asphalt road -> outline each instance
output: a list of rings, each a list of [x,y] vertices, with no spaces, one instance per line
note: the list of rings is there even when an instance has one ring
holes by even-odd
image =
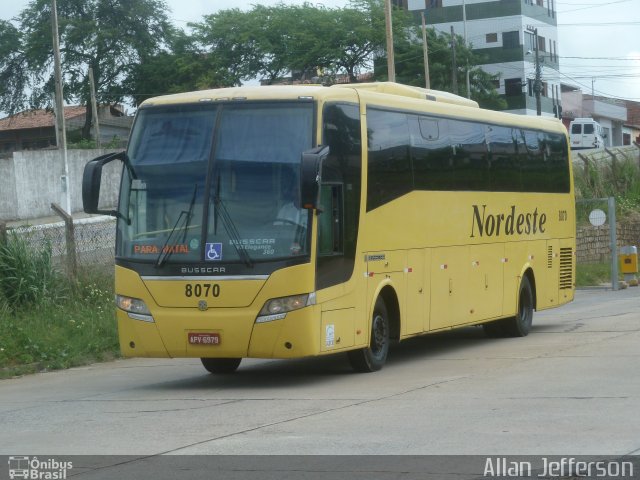
[[[528,337],[515,339],[487,339],[480,328],[467,328],[405,341],[391,350],[388,364],[379,373],[353,374],[344,355],[293,361],[244,360],[234,376],[208,375],[198,360],[140,359],[118,361],[0,381],[0,455],[154,455],[165,454],[192,455],[441,455],[640,455],[640,289],[632,288],[622,291],[578,290],[575,302],[562,308],[535,313],[533,330]]]

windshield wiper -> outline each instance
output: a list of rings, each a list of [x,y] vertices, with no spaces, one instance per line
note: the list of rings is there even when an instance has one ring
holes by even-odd
[[[231,242],[235,249],[238,255],[248,267],[252,267],[253,263],[251,258],[247,251],[240,246],[240,236],[238,231],[220,196],[220,176],[218,173],[214,198],[214,235],[217,234],[217,230],[218,218],[220,218],[225,229],[231,240]]]
[[[186,219],[184,225],[181,229],[183,232],[182,242],[186,241],[186,238],[195,202],[198,184],[194,185],[194,190],[188,211],[182,210],[175,224],[165,242],[156,261],[156,267],[160,269],[172,254],[175,249],[173,248],[167,248],[174,235],[178,231],[178,227],[184,217]]]

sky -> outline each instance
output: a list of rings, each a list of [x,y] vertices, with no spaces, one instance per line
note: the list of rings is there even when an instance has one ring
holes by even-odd
[[[558,25],[558,50],[560,57],[560,74],[562,82],[579,87],[586,94],[593,93],[607,97],[640,101],[640,0],[555,0]],[[278,3],[291,4],[302,4],[302,0],[165,0],[171,10],[170,17],[177,27],[186,28],[188,22],[200,22],[203,16],[219,10],[232,8],[249,9],[255,4],[274,5]],[[11,20],[28,4],[28,0],[0,0],[0,19]],[[348,0],[319,0],[309,2],[331,8],[348,6]]]

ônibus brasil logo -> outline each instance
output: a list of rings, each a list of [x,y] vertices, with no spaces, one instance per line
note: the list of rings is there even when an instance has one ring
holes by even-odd
[[[10,479],[56,480],[62,480],[67,479],[67,471],[73,468],[72,462],[68,461],[59,461],[55,459],[49,458],[42,460],[37,457],[21,456],[9,456],[8,462],[9,474]]]

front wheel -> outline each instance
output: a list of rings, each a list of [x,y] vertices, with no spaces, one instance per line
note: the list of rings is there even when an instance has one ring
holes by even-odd
[[[201,361],[205,369],[209,372],[215,374],[227,374],[235,372],[239,366],[241,362],[242,358],[201,358]]]
[[[380,370],[386,362],[390,342],[389,338],[390,331],[388,314],[384,301],[380,298],[378,298],[375,305],[372,318],[370,343],[368,347],[358,350],[349,351],[348,356],[350,364],[356,371],[366,373]]]

